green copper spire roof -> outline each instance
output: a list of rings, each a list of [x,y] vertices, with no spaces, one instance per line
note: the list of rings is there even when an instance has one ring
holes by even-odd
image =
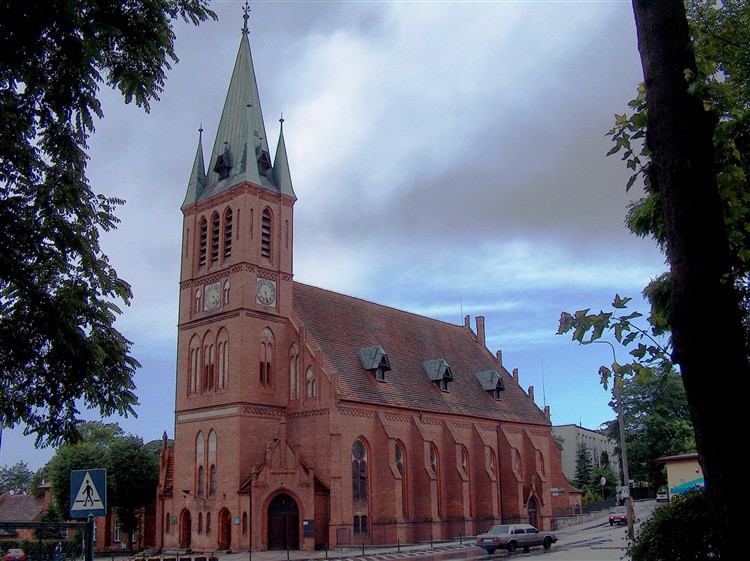
[[[280,193],[286,195],[296,198],[292,185],[291,177],[288,162],[283,133],[283,124],[284,120],[282,115],[280,119],[280,129],[279,138],[273,164],[272,178],[275,184],[279,189]]]
[[[271,191],[296,198],[293,191],[282,131],[277,148],[275,162],[276,166],[272,167],[248,36],[247,22],[249,9],[246,5],[243,11],[244,24],[239,48],[207,170],[203,167],[202,150],[200,160],[200,172],[196,171],[197,158],[183,206],[210,198],[244,182],[249,182]]]
[[[185,198],[182,205],[182,209],[188,205],[196,202],[204,190],[206,185],[206,177],[203,153],[202,140],[202,126],[199,130],[199,141],[193,165]]]

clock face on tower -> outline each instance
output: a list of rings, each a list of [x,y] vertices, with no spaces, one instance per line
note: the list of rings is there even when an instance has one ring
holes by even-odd
[[[276,282],[272,280],[261,278],[257,278],[256,301],[258,303],[267,306],[274,306],[276,302]]]
[[[204,311],[209,311],[219,307],[221,300],[221,293],[220,282],[216,282],[205,286],[204,302]]]

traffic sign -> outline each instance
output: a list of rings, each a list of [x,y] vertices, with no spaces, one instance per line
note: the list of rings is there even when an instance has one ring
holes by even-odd
[[[106,469],[91,469],[89,470],[77,470],[71,472],[70,499],[70,514],[71,518],[86,518],[90,515],[97,516],[102,516],[106,514],[107,503],[106,496]]]

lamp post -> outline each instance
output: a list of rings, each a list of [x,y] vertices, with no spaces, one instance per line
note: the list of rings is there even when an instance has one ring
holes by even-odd
[[[621,449],[621,456],[623,467],[624,485],[628,490],[628,496],[626,500],[627,519],[628,535],[631,540],[634,536],[634,517],[632,499],[629,487],[630,483],[625,435],[622,400],[621,394],[623,382],[622,375],[615,367],[617,364],[615,349],[611,342],[604,340],[595,340],[584,344],[595,343],[602,343],[610,345],[613,355],[613,366],[614,380],[613,389],[616,400],[619,430]]]

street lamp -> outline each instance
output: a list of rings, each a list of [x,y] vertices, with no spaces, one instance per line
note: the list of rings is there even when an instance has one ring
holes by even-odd
[[[616,399],[618,420],[621,448],[621,456],[623,467],[624,487],[628,489],[628,496],[626,501],[628,536],[633,540],[634,534],[634,517],[632,499],[629,486],[630,484],[625,435],[622,401],[621,395],[623,382],[622,374],[618,372],[614,367],[617,363],[615,349],[611,342],[604,340],[595,340],[583,344],[596,343],[602,343],[610,345],[613,355],[613,372],[615,377],[613,387],[614,392]]]

